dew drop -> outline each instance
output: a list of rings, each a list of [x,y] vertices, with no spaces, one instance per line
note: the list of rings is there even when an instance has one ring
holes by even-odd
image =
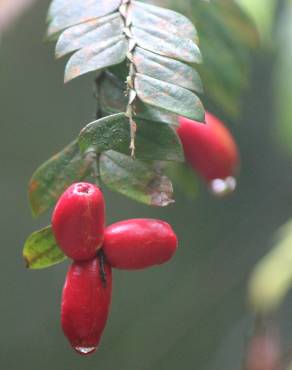
[[[210,182],[210,189],[213,194],[218,197],[222,197],[227,195],[233,192],[236,188],[237,183],[235,178],[230,176],[225,179],[215,179]]]
[[[73,348],[79,353],[83,355],[87,355],[94,352],[95,351],[97,347],[85,347],[77,346]]]

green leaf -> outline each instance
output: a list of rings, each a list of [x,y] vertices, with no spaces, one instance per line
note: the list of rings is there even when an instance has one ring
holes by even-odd
[[[53,0],[49,9],[48,16],[49,23],[48,35],[50,36],[54,34],[71,26],[85,22],[91,20],[95,18],[102,17],[111,13],[118,9],[121,4],[121,0],[76,0],[72,1],[64,0]]]
[[[292,286],[292,271],[291,267],[292,263],[292,222],[291,220],[279,230],[277,236],[277,241],[273,249],[264,257],[259,262],[254,269],[249,282],[249,299],[251,306],[256,313],[269,313],[276,310],[279,306]]]
[[[197,42],[198,38],[197,32],[194,26],[190,20],[184,16],[172,10],[167,9],[153,5],[147,4],[137,1],[132,1],[130,11],[130,17],[134,26],[147,30],[148,29],[163,29],[170,33],[174,35],[178,35],[186,39],[193,40]]]
[[[127,101],[128,100],[125,94],[126,85],[124,81],[127,77],[122,75],[121,79],[117,78],[114,74],[107,72],[97,81],[98,87],[97,85],[99,103],[102,111],[105,115],[107,115],[121,112],[126,111]],[[166,110],[148,105],[144,103],[137,98],[135,101],[135,109],[136,117],[141,118],[147,120],[154,121],[163,122],[176,125],[178,124],[178,119],[177,115]]]
[[[111,37],[102,41],[97,44],[86,47],[80,50],[73,55],[69,60],[66,66],[65,73],[65,83],[79,76],[89,72],[98,70],[112,65],[121,63],[125,59],[128,48],[128,43],[123,35],[115,37]]]
[[[140,99],[145,103],[168,110],[180,115],[202,122],[204,121],[204,108],[199,98],[192,92],[184,88],[165,82],[153,78],[137,73],[135,80],[135,88]]]
[[[196,29],[190,21],[182,15],[167,9],[134,1],[126,2],[111,0],[107,3],[88,1],[82,6],[80,0],[71,3],[66,6],[64,2],[59,0],[54,0],[49,12],[50,25],[48,30],[49,35],[62,31],[56,46],[56,56],[59,57],[75,51],[67,63],[65,74],[65,82],[91,71],[100,71],[120,64],[123,68],[116,67],[118,79],[121,80],[121,70],[123,75],[123,81],[130,81],[129,67],[125,68],[124,60],[131,61],[133,69],[139,72],[136,77],[139,99],[135,99],[134,106],[137,117],[153,121],[160,121],[170,123],[177,123],[177,114],[183,114],[190,118],[204,120],[204,110],[199,98],[191,91],[202,92],[201,81],[197,73],[188,63],[201,63],[201,55],[197,44],[198,40]],[[102,89],[110,79],[100,79],[101,83],[99,96],[105,98],[100,105],[100,110],[104,114],[126,111],[127,101],[122,95],[126,87],[124,83],[121,89],[112,88],[113,95]],[[181,106],[182,100],[186,106],[185,110]],[[154,98],[153,93],[158,95],[158,99]],[[91,11],[92,16],[88,18]]]
[[[76,139],[64,149],[47,161],[36,170],[31,179],[29,185],[29,199],[32,211],[34,216],[38,216],[46,211],[49,207],[53,205],[59,197],[69,185],[76,181],[80,181],[86,177],[89,171],[90,161],[82,158],[79,151],[80,150]]]
[[[233,0],[218,0],[208,3],[203,1],[183,0],[185,1],[168,0],[166,4],[178,11],[188,14],[196,25],[200,39],[200,48],[204,57],[204,64],[197,68],[204,82],[205,92],[208,98],[222,110],[233,117],[238,115],[240,111],[242,99],[242,94],[248,85],[250,80],[250,59],[252,53],[258,44],[258,34],[256,28],[249,18]]]
[[[133,57],[134,62],[138,73],[146,75],[153,78],[177,85],[196,92],[201,93],[203,89],[201,80],[198,74],[195,69],[188,65],[182,62],[169,58],[161,56],[151,52],[149,52],[139,47],[137,47],[134,52]]]
[[[23,252],[23,256],[26,262],[26,266],[30,269],[41,269],[46,268],[61,262],[67,258],[64,254],[60,249],[57,244],[54,237],[51,226],[49,226],[42,229],[31,234],[26,241],[24,247]]]
[[[108,38],[112,38],[119,37],[122,33],[124,25],[123,20],[119,13],[117,12],[101,18],[94,19],[76,26],[69,28],[63,32],[60,36],[56,45],[56,57],[61,57],[65,55],[74,51],[79,50],[83,48],[90,47],[95,44],[102,42]]]
[[[171,10],[135,1],[132,1],[130,8],[130,18],[132,22],[132,33],[136,43],[142,48],[158,54],[191,63],[201,63],[202,60],[200,51],[197,45],[198,39],[196,30],[193,24],[184,16]]]
[[[143,29],[136,27],[132,27],[132,33],[135,40],[139,46],[147,50],[172,58],[184,61],[190,63],[201,63],[202,59],[200,51],[197,45],[193,41],[189,39],[185,39],[176,35],[160,29]]]
[[[156,162],[152,163],[148,162],[144,162],[116,152],[114,151],[107,151],[102,154],[100,160],[100,173],[102,181],[111,189],[139,202],[149,205],[162,207],[174,202],[172,198],[173,190],[170,180],[165,176],[161,174],[160,168],[160,164]]]
[[[140,159],[149,160],[182,161],[184,157],[180,141],[174,129],[166,123],[147,121],[136,118],[135,121],[137,125],[136,144],[135,156]],[[120,113],[105,117],[89,124],[82,130],[79,136],[79,142],[80,148],[83,153],[93,151],[100,153],[104,151],[112,149],[125,154],[130,154],[129,146],[130,140],[130,129],[129,120],[124,113]]]

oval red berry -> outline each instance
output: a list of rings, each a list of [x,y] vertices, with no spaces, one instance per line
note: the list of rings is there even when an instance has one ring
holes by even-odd
[[[239,154],[237,146],[234,139],[229,131],[220,120],[210,113],[206,112],[205,120],[207,124],[203,124],[183,117],[179,118],[179,126],[177,131],[183,145],[186,160],[194,170],[198,172],[201,176],[209,182],[216,179],[225,179],[236,175],[239,167]]]
[[[86,260],[95,257],[97,251],[102,245],[104,233],[105,215],[105,208],[103,196],[98,187],[89,183],[73,183],[62,195],[57,203],[52,216],[52,226],[55,237],[60,247],[66,255],[74,260]]]
[[[106,228],[103,249],[108,262],[114,267],[121,269],[126,269],[131,270],[140,269],[164,263],[171,259],[177,248],[177,237],[169,224],[163,221],[152,219],[130,219],[113,224]]]
[[[105,271],[106,283],[104,284],[102,280],[100,268],[99,259],[96,258],[90,261],[74,262],[69,268],[63,290],[61,312],[61,322],[64,333],[72,346],[78,353],[85,355],[89,354],[95,351],[98,346],[107,321],[111,301],[112,281],[111,267],[105,263]]]

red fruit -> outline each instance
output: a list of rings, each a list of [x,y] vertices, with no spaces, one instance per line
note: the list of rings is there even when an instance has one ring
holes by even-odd
[[[101,248],[104,234],[105,210],[103,196],[99,188],[92,184],[83,182],[85,183],[76,183],[70,186],[63,194],[58,201],[53,213],[52,220],[52,225],[55,237],[60,247],[68,257],[78,261],[91,259],[95,257],[97,250]]]
[[[237,146],[230,132],[223,124],[220,120],[210,113],[206,112],[205,120],[207,124],[203,124],[183,117],[179,118],[179,125],[177,132],[181,140],[184,150],[186,160],[191,166],[197,172],[210,184],[212,181],[229,179],[237,174],[239,163],[239,155]]]
[[[75,350],[81,354],[86,355],[95,351],[100,341],[107,319],[111,302],[112,280],[111,267],[105,263],[106,284],[104,286],[101,275],[99,259],[96,258],[90,261],[74,262],[69,269],[63,290],[61,312],[61,322],[64,333]]]
[[[177,237],[169,224],[160,220],[150,219],[130,219],[113,224],[105,229],[105,234],[103,248],[107,260],[113,267],[130,270],[141,269],[166,262],[173,256],[177,248]]]

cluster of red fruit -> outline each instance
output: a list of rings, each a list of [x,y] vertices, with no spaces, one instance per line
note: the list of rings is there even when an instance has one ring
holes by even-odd
[[[52,218],[52,226],[56,240],[63,252],[74,261],[69,269],[63,291],[61,317],[63,331],[76,351],[82,354],[88,354],[94,352],[98,345],[106,323],[111,301],[112,279],[111,267],[132,270],[145,268],[166,262],[171,259],[177,248],[177,238],[170,225],[163,221],[151,219],[132,219],[116,223],[105,228],[105,206],[103,196],[99,188],[92,184],[83,182],[71,185],[60,198],[54,210]],[[187,162],[206,180],[219,192],[231,190],[233,177],[236,173],[239,161],[237,147],[230,133],[217,118],[207,112],[205,125],[181,117],[177,131],[183,145]]]
[[[171,227],[165,222],[152,219],[133,219],[119,222],[105,228],[105,207],[102,194],[98,187],[89,183],[75,183],[68,188],[59,199],[52,216],[52,225],[55,237],[60,247],[68,257],[72,258],[74,261],[69,269],[63,291],[61,314],[62,328],[74,349],[81,354],[88,354],[94,352],[98,345],[107,320],[111,300],[112,280],[111,267],[130,270],[141,269],[166,262],[173,256],[177,247],[177,238]]]

